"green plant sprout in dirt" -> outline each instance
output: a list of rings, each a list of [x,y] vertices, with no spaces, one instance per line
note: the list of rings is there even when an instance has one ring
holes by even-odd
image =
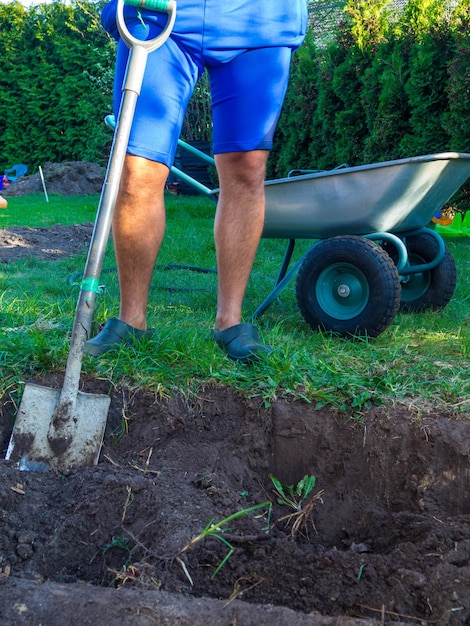
[[[133,567],[130,563],[131,548],[129,541],[124,534],[119,535],[114,535],[109,543],[105,544],[102,549],[103,556],[111,550],[116,549],[124,551],[126,554],[126,561],[120,570],[109,570],[114,574],[114,578],[110,586],[121,586],[130,579],[129,573],[133,571]]]
[[[295,511],[279,518],[279,522],[286,521],[288,526],[292,521],[292,526],[290,534],[291,538],[294,538],[306,530],[308,520],[310,519],[313,528],[316,533],[315,525],[311,519],[311,514],[318,502],[322,502],[323,490],[311,495],[316,482],[316,477],[306,475],[295,485],[287,485],[283,483],[270,473],[270,478],[274,486],[274,491],[277,497],[278,504],[289,507]]]
[[[131,547],[128,539],[123,534],[112,538],[111,542],[102,547],[102,552],[104,556],[110,549],[119,549],[125,551],[127,557],[123,565],[118,569],[108,567],[107,570],[114,576],[108,586],[119,589],[123,587],[127,584],[136,582],[140,579],[147,564],[139,565],[131,563]],[[160,584],[158,580],[151,576],[147,576],[148,580],[152,583],[155,588],[160,588]]]
[[[226,526],[238,518],[248,515],[254,511],[264,507],[268,507],[268,518],[270,517],[271,503],[268,501],[255,505],[237,512],[227,517],[216,523],[212,519],[201,532],[201,533],[189,541],[180,551],[176,559],[183,569],[191,585],[194,585],[189,572],[184,562],[180,557],[182,555],[202,540],[211,537],[215,538],[222,542],[229,550],[217,567],[211,577],[213,579],[232,555],[235,549],[228,539],[222,534],[230,529]],[[269,529],[269,520],[267,526]]]
[[[114,548],[123,550],[129,554],[130,550],[129,540],[125,537],[126,536],[122,534],[118,536],[113,536],[111,542],[105,545],[102,550],[104,555],[105,553]]]

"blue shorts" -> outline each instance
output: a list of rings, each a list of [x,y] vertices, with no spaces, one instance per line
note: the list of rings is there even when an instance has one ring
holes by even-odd
[[[210,79],[214,154],[260,149],[269,150],[286,91],[292,51],[300,45],[305,34],[307,15],[306,0],[232,0],[228,3],[217,0],[178,0],[177,19],[171,36],[161,48],[149,54],[141,93],[138,99],[127,153],[172,165],[187,105],[200,75],[206,67]],[[160,32],[167,15],[141,9],[141,20],[134,7],[125,6],[127,28],[138,38],[153,38]],[[120,105],[122,84],[127,62],[128,48],[119,40],[116,67],[114,97],[114,107],[116,116]],[[115,14],[115,0],[103,8],[102,21],[106,30],[116,37]]]

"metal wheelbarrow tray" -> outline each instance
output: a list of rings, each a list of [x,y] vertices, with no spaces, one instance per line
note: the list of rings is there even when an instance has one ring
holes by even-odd
[[[267,208],[263,236],[269,238],[305,238],[320,239],[340,235],[366,235],[376,232],[386,232],[401,233],[425,227],[435,215],[470,176],[470,154],[449,152],[408,158],[369,165],[349,167],[270,181],[266,183]]]
[[[289,242],[275,287],[252,316],[259,318],[297,275],[296,296],[301,313],[310,326],[348,336],[377,336],[387,328],[399,310],[418,311],[442,309],[452,297],[456,282],[455,264],[440,235],[426,226],[470,176],[470,154],[450,152],[409,158],[355,167],[343,167],[331,171],[310,173],[266,182],[266,211],[263,238],[288,238]],[[288,271],[296,239],[318,240]]]
[[[298,175],[265,182],[266,212],[262,237],[289,239],[274,288],[252,315],[252,319],[261,316],[296,277],[296,296],[301,314],[311,327],[347,336],[377,336],[387,328],[399,310],[416,312],[442,309],[450,300],[456,287],[456,270],[454,261],[440,234],[427,225],[470,176],[470,153],[445,152],[354,167],[342,166],[330,171],[312,171]],[[172,167],[172,172],[199,191],[214,198],[219,191],[209,189],[182,171]],[[297,261],[291,265],[296,239],[314,239],[310,249]],[[179,139],[179,145],[213,164],[215,160]]]

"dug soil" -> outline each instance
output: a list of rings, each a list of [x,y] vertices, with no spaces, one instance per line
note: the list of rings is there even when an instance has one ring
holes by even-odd
[[[267,407],[257,398],[244,398],[228,387],[206,387],[193,396],[160,397],[145,390],[113,385],[107,380],[82,380],[82,391],[110,395],[111,403],[99,465],[59,473],[20,471],[12,460],[4,460],[22,390],[10,389],[0,401],[0,624],[53,626],[97,624],[224,626],[431,624],[455,626],[470,624],[470,426],[468,416],[387,406],[350,416],[318,408],[301,400],[278,399]],[[277,502],[270,474],[286,485],[296,485],[304,475],[317,477],[315,487],[297,509]],[[63,385],[60,373],[32,381],[58,390]],[[250,509],[203,538],[201,533],[235,514]]]
[[[85,223],[66,226],[57,224],[49,227],[38,228],[14,226],[0,230],[0,263],[9,263],[15,261],[34,257],[45,260],[57,260],[81,252],[91,239],[93,228],[93,223]]]
[[[117,388],[104,381],[83,381],[83,391],[111,395],[112,401],[99,465],[66,473],[18,471],[10,460],[0,462],[0,620],[2,624],[91,624],[105,614],[107,624],[217,624],[257,626],[261,624],[379,624],[390,623],[456,625],[470,623],[470,519],[469,472],[470,425],[449,415],[433,414],[414,416],[401,409],[372,409],[358,422],[299,401],[277,401],[268,409],[255,399],[247,400],[228,388],[209,388],[190,399],[180,397],[162,398],[135,389]],[[285,484],[296,484],[305,474],[316,476],[316,485],[303,507],[313,503],[309,515],[301,520],[294,510],[276,503],[270,472]],[[273,507],[263,506],[221,527],[223,540],[211,536],[188,545],[210,523],[215,523],[268,500]],[[0,437],[6,450],[16,409],[16,396],[5,395],[1,407]],[[52,377],[35,382],[60,389],[61,378]]]

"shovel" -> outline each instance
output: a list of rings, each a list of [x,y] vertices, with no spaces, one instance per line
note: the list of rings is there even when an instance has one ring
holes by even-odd
[[[74,468],[97,464],[103,439],[110,399],[107,395],[90,394],[79,391],[80,376],[85,342],[89,336],[103,261],[110,232],[113,214],[136,104],[142,84],[148,54],[162,45],[169,38],[176,16],[176,0],[117,0],[117,25],[122,38],[130,50],[119,114],[94,228],[77,303],[63,385],[61,391],[30,383],[26,383],[5,459],[14,461],[18,469],[28,471],[54,469],[66,474]],[[165,13],[167,17],[166,25],[157,37],[144,41],[135,38],[129,31],[124,19],[124,3]]]

